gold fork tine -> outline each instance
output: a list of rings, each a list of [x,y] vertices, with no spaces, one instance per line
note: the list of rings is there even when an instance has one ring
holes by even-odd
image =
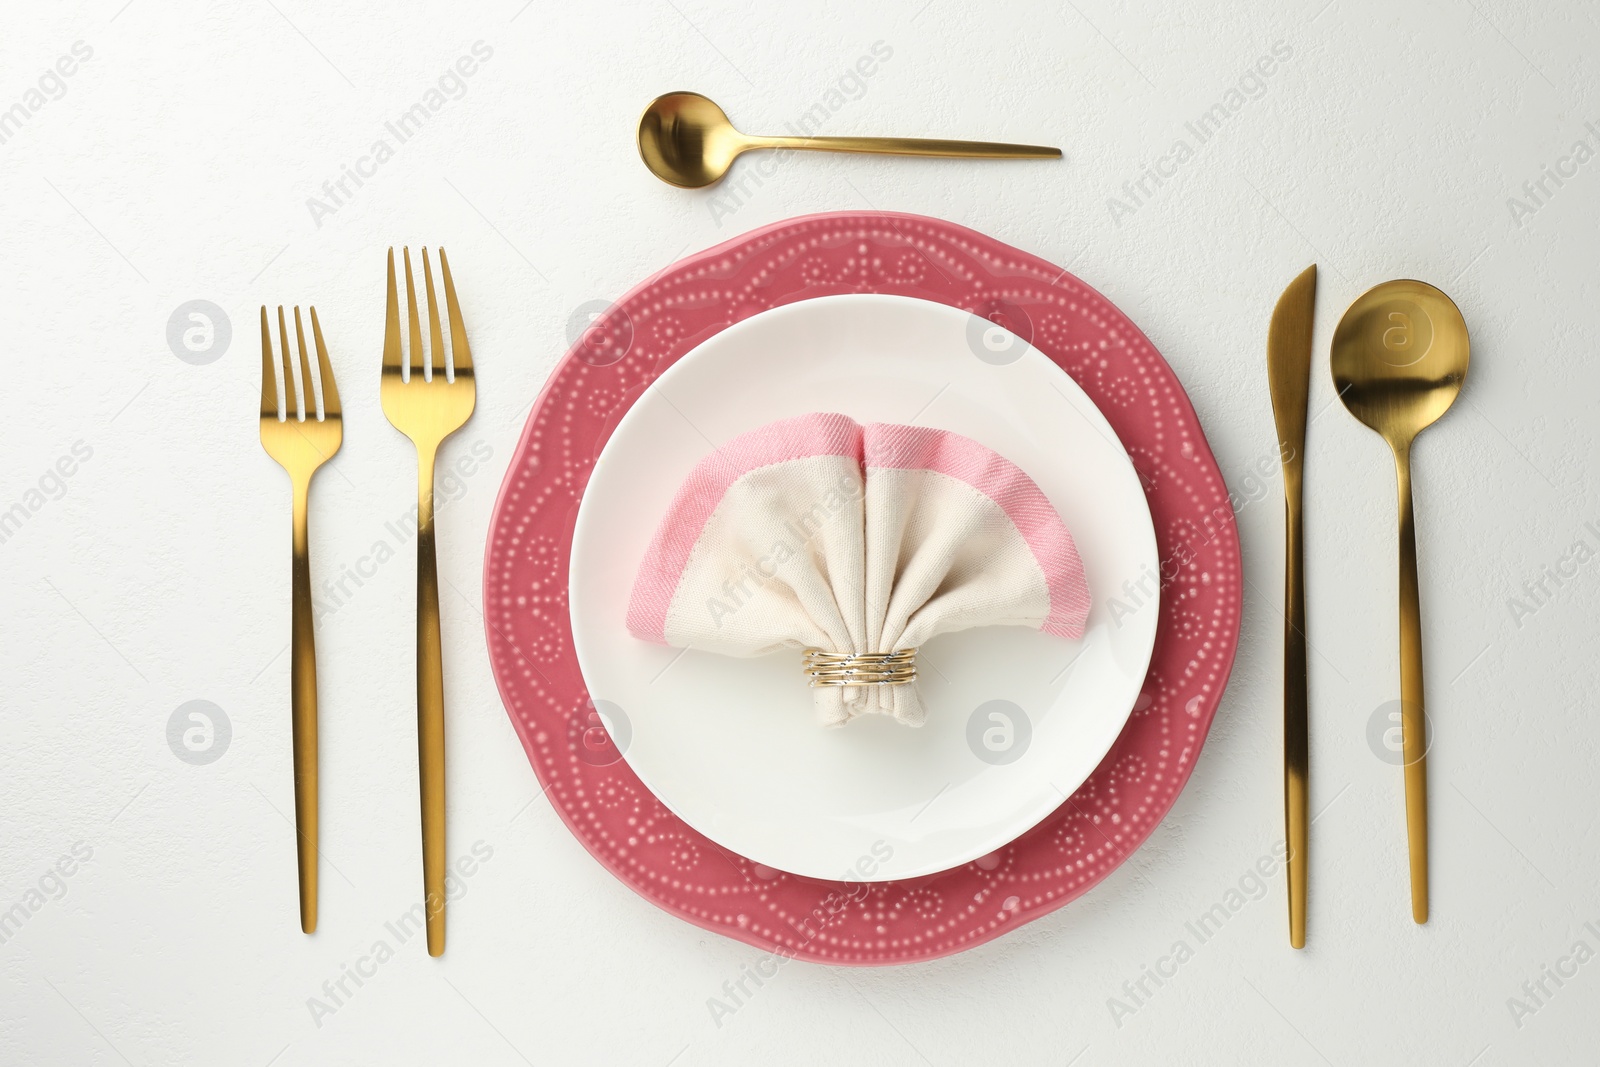
[[[395,262],[392,246],[388,251],[386,324],[383,359],[383,366],[386,371],[399,371],[403,362],[401,332],[396,281]]]
[[[427,365],[427,355],[423,344],[412,267],[409,255],[409,247],[403,248],[410,331],[409,335],[410,345],[408,378],[426,377],[423,368]]]
[[[444,375],[447,364],[433,278],[427,250],[425,246],[422,250],[422,259],[429,314],[430,346],[429,376],[431,381],[435,363],[439,373]]]
[[[323,413],[325,417],[338,418],[342,412],[338,393],[315,307],[309,309],[314,340],[318,359]]]
[[[306,341],[299,308],[297,304],[293,309],[299,357],[300,375],[304,397],[305,418],[321,422],[320,407],[314,391],[313,381],[310,371]]]
[[[294,373],[292,367],[292,350],[289,343],[283,306],[278,305],[277,312],[281,357],[284,380],[285,412],[286,418],[304,421],[303,408],[296,387]]]
[[[440,246],[438,253],[441,265],[451,336],[450,381],[459,373],[472,373],[473,367],[469,344],[445,250]]]
[[[275,355],[273,351],[267,309],[263,304],[260,309],[260,316],[262,351],[262,379],[260,397],[261,418],[281,419],[276,372],[274,368]]]

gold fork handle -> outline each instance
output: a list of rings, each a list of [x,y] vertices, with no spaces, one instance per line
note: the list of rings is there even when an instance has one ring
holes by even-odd
[[[433,506],[434,449],[419,449],[417,632],[416,664],[419,760],[426,927],[429,955],[438,957],[444,952],[446,913],[445,879],[446,875],[445,753],[442,651]]]
[[[303,933],[314,933],[317,923],[318,883],[318,729],[317,686],[308,544],[308,512],[309,478],[296,481],[293,488],[293,527],[291,701],[293,762],[300,919]]]
[[[1002,159],[1030,159],[1061,158],[1061,149],[1051,147],[974,141],[885,137],[790,137],[753,138],[758,147],[816,150],[852,153],[867,153],[911,156]]]
[[[1425,758],[1427,746],[1417,562],[1408,443],[1395,449],[1399,505],[1399,538],[1401,727],[1413,921],[1426,924],[1429,910],[1428,877],[1427,779]]]
[[[1286,480],[1286,559],[1284,691],[1284,758],[1287,867],[1291,947],[1301,948],[1305,946],[1308,875],[1309,811],[1309,752],[1307,702],[1307,653],[1303,567],[1303,542],[1300,489],[1297,477],[1291,487]]]

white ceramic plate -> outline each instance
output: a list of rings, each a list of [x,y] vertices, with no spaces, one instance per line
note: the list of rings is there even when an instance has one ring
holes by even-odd
[[[921,876],[982,858],[1032,827],[1076,790],[1110,748],[1138,698],[1156,636],[1159,563],[1154,529],[1139,478],[1107,421],[1067,374],[1020,339],[957,308],[908,298],[865,294],[811,299],[760,313],[711,337],[666,371],[625,415],[598,459],[579,508],[571,559],[570,599],[575,649],[589,691],[631,768],[668,808],[713,842],[759,863],[798,875],[837,880],[878,881]],[[927,642],[918,657],[928,722],[917,730],[874,715],[832,730],[818,725],[796,652],[744,660],[650,644],[628,634],[625,617],[633,579],[657,525],[685,476],[713,446],[767,422],[815,411],[836,411],[858,420],[932,425],[971,437],[1014,462],[1040,485],[1075,537],[1094,602],[1084,639],[1073,642],[1012,626],[948,634]]]

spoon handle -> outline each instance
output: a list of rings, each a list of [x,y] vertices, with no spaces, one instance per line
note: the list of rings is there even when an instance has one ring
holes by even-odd
[[[1428,920],[1427,792],[1426,753],[1428,745],[1424,697],[1420,607],[1410,469],[1409,442],[1395,448],[1399,505],[1399,537],[1401,725],[1413,919],[1420,925]]]
[[[954,140],[851,136],[811,137],[754,137],[757,147],[817,150],[852,153],[869,153],[914,156],[1004,159],[1034,159],[1059,158],[1063,155],[1059,148],[1001,143]]]

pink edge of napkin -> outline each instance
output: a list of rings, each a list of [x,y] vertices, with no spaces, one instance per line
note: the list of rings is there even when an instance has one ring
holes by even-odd
[[[1049,593],[1050,614],[1040,628],[1044,633],[1076,640],[1083,636],[1091,604],[1082,561],[1068,530],[1040,488],[1018,466],[977,442],[953,432],[931,428],[875,423],[864,428],[864,451],[868,467],[934,471],[963,482],[993,501],[1013,522],[1043,571]]]
[[[639,639],[665,644],[664,626],[672,600],[694,546],[707,523],[733,483],[756,468],[817,456],[846,456],[861,459],[861,427],[855,421],[837,413],[813,413],[768,424],[734,438],[700,461],[680,488],[659,525],[636,578],[627,615],[628,630]]]

